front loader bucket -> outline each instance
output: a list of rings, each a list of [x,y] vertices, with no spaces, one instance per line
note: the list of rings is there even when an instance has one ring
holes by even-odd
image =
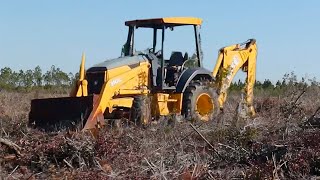
[[[83,127],[92,110],[94,101],[94,96],[86,96],[82,97],[65,97],[59,98],[37,99],[33,99],[31,102],[31,110],[29,114],[29,124],[34,127],[40,129],[47,131],[57,131],[65,129],[70,129],[75,130],[77,127],[80,131]]]

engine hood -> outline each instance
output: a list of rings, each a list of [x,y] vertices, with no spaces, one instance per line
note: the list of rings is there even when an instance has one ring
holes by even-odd
[[[126,66],[135,64],[148,61],[148,60],[145,56],[141,55],[136,55],[134,56],[128,56],[112,59],[107,60],[103,62],[97,64],[91,67],[89,70],[90,72],[90,69],[102,68],[111,69],[123,66]]]

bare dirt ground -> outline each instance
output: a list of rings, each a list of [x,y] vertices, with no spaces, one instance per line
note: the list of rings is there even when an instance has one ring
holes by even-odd
[[[267,92],[261,92],[255,96],[255,105],[257,112],[257,117],[253,119],[240,119],[235,116],[235,110],[240,97],[236,95],[230,95],[223,115],[207,123],[199,123],[191,124],[185,121],[179,122],[172,118],[163,119],[145,129],[124,123],[121,128],[113,128],[107,127],[102,129],[98,138],[94,139],[89,135],[78,132],[44,133],[27,127],[30,99],[37,97],[49,97],[60,96],[60,94],[45,94],[0,92],[0,179],[316,179],[320,177],[320,124],[316,111],[320,105],[320,89],[316,87],[310,87],[304,92],[293,88],[278,96],[269,96]]]

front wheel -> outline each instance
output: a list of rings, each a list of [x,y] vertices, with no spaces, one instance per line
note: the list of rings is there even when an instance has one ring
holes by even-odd
[[[183,96],[183,112],[186,118],[188,119],[192,119],[198,121],[203,121],[205,122],[213,119],[217,116],[219,112],[219,108],[216,93],[213,88],[208,85],[207,84],[200,81],[195,81],[191,83],[190,83],[188,87],[186,89]]]
[[[139,125],[145,127],[150,123],[152,117],[151,116],[151,98],[145,95],[140,95],[135,97],[134,98],[130,113],[130,120],[132,121],[137,125]]]

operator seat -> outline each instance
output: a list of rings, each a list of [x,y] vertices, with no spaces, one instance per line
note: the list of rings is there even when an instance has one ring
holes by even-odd
[[[172,52],[169,62],[169,66],[168,64],[169,67],[174,66],[180,66],[182,65],[184,61],[184,56],[183,58],[182,52],[179,52],[176,51]]]
[[[183,64],[185,59],[184,58],[182,52],[174,51],[173,51],[169,60],[168,65],[165,70],[165,82],[170,86],[174,86],[175,82],[176,81],[178,77],[174,77],[178,75],[176,74]]]

